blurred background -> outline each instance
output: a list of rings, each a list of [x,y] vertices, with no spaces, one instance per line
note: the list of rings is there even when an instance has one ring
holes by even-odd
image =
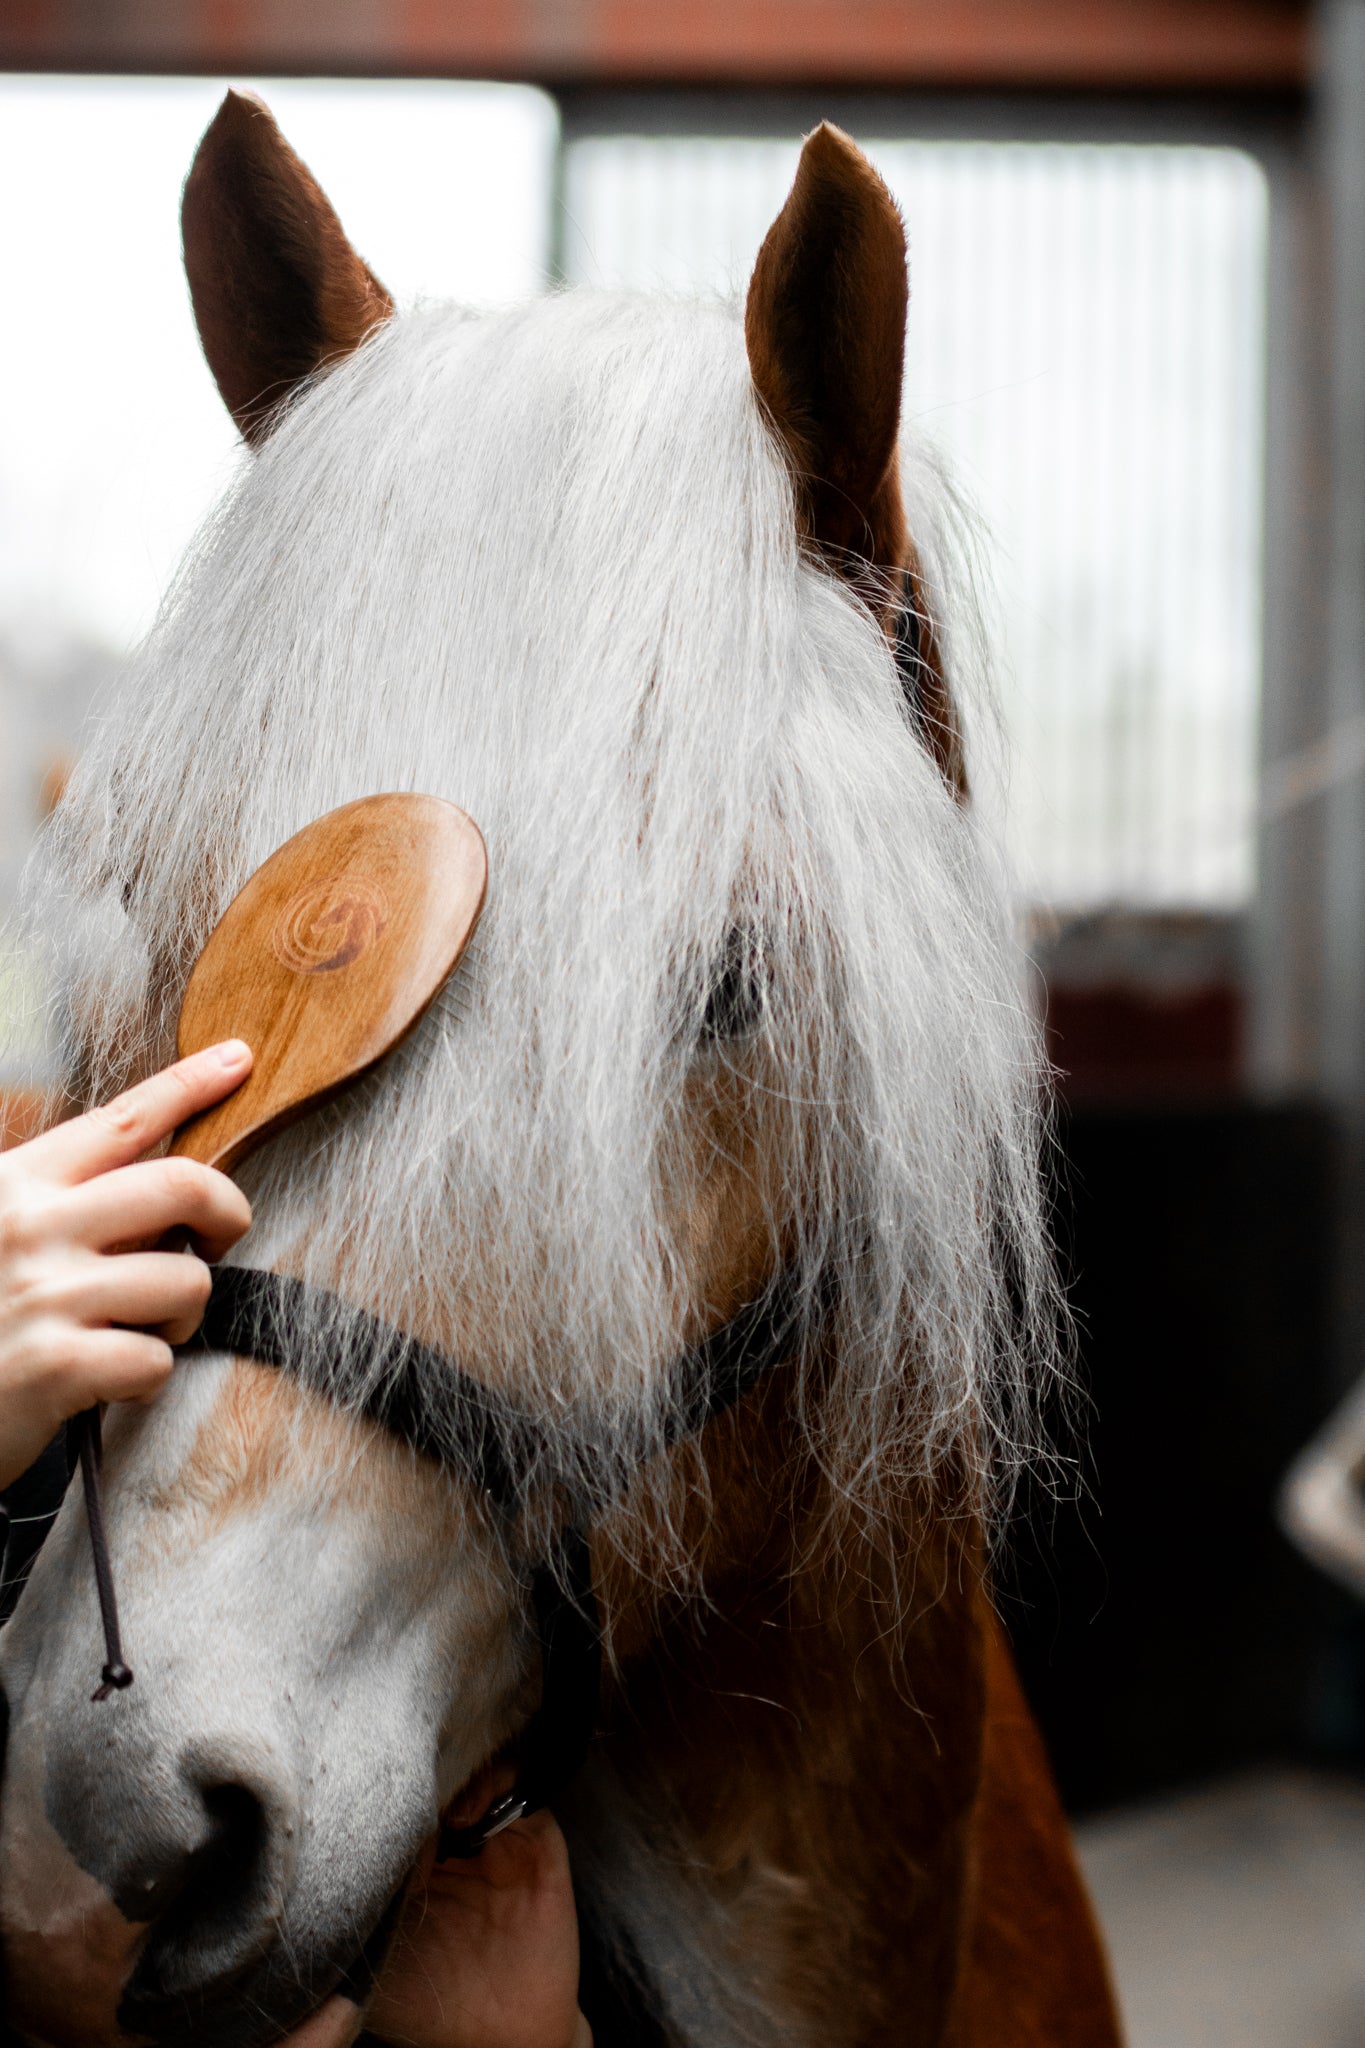
[[[724,291],[740,288],[814,120],[835,118],[871,152],[905,211],[913,263],[907,414],[950,463],[986,534],[987,612],[1009,737],[1009,772],[984,790],[1010,838],[1060,1093],[1057,1225],[1074,1283],[1091,1415],[1080,1499],[1031,1502],[1001,1593],[1109,1930],[1135,2048],[1359,2048],[1365,2041],[1365,1622],[1352,1594],[1298,1555],[1276,1516],[1284,1473],[1365,1368],[1365,0],[608,0],[6,0],[0,34],[0,912],[98,691],[147,626],[179,557],[241,456],[198,351],[178,261],[178,187],[226,81],[261,91],[395,294],[498,302],[577,280]],[[0,952],[0,1007],[18,1009],[25,963]],[[32,1057],[11,1035],[8,1080]]]

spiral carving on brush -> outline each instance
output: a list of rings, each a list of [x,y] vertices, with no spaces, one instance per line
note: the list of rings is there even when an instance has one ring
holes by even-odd
[[[313,882],[290,899],[280,914],[271,933],[271,949],[283,967],[299,975],[326,973],[347,967],[378,941],[390,917],[390,906],[382,889],[366,876],[350,873]]]

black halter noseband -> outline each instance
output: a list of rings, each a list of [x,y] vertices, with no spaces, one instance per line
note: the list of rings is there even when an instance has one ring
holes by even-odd
[[[292,1374],[334,1393],[347,1412],[365,1415],[420,1455],[450,1469],[479,1490],[506,1524],[524,1496],[527,1479],[555,1472],[554,1450],[540,1424],[441,1352],[321,1290],[267,1270],[219,1267],[201,1328],[185,1351],[231,1353]],[[591,1566],[589,1526],[623,1491],[632,1473],[657,1445],[644,1441],[618,1456],[586,1492],[579,1483],[546,1556],[531,1569],[530,1595],[542,1658],[542,1698],[518,1743],[516,1784],[470,1826],[442,1825],[437,1858],[473,1857],[498,1830],[557,1799],[582,1763],[596,1723],[601,1661],[600,1627]],[[825,1303],[804,1301],[792,1272],[781,1272],[760,1298],[679,1358],[673,1366],[665,1445],[696,1433],[733,1406],[790,1353]],[[81,1462],[106,1652],[98,1700],[133,1683],[123,1656],[102,1512],[98,1413],[93,1411],[69,1426],[66,1473]],[[454,1432],[434,1427],[429,1390],[438,1382],[462,1419]],[[65,1478],[53,1469],[48,1485],[59,1501]],[[332,1370],[335,1341],[349,1370]]]

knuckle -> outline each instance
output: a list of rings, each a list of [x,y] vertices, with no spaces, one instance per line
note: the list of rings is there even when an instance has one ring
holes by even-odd
[[[163,1070],[157,1078],[167,1097],[167,1125],[180,1121],[186,1112],[198,1099],[193,1070],[183,1061]]]
[[[171,1375],[174,1364],[174,1354],[169,1344],[158,1338],[147,1338],[135,1358],[124,1366],[119,1391],[119,1399],[145,1400],[159,1392]]]
[[[69,1345],[49,1365],[44,1375],[46,1391],[52,1406],[65,1418],[76,1414],[103,1398],[98,1349],[88,1342],[78,1349]]]
[[[137,1137],[143,1125],[143,1111],[135,1091],[129,1091],[86,1113],[91,1124],[118,1138],[131,1140]]]
[[[50,1263],[23,1253],[13,1260],[6,1275],[6,1298],[12,1312],[22,1315],[45,1317],[57,1309],[65,1292],[60,1275],[54,1271]]]
[[[181,1157],[169,1157],[159,1163],[164,1192],[179,1207],[197,1210],[203,1206],[204,1192],[203,1169],[194,1162]]]
[[[37,1238],[35,1204],[27,1202],[13,1204],[0,1211],[0,1257],[9,1262],[23,1258],[34,1249]]]
[[[72,1329],[55,1316],[45,1316],[35,1322],[29,1331],[26,1348],[31,1362],[54,1392],[60,1393],[79,1372],[79,1362]]]
[[[213,1275],[208,1265],[202,1259],[187,1257],[183,1262],[188,1270],[185,1276],[185,1296],[188,1305],[202,1312],[207,1306],[213,1288]]]
[[[161,1385],[170,1374],[174,1365],[174,1353],[170,1344],[160,1337],[147,1336],[140,1339],[133,1368],[142,1384]]]

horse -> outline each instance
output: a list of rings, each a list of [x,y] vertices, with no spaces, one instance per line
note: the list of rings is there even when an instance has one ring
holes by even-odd
[[[336,1316],[292,1334],[305,1366],[280,1374],[241,1347],[185,1357],[157,1403],[108,1416],[105,1514],[134,1686],[92,1702],[99,1622],[79,1499],[67,1499],[0,1643],[9,1718],[0,1833],[0,1919],[9,2025],[28,2042],[258,2048],[312,2011],[377,1935],[443,1808],[524,1737],[542,1680],[528,1585],[575,1503],[591,1502],[590,1558],[605,1652],[600,1712],[584,1766],[559,1802],[585,1924],[622,2018],[598,2037],[694,2047],[1111,2048],[1119,2038],[1101,1944],[990,1592],[997,1533],[1068,1348],[1041,1190],[1047,1090],[996,854],[968,799],[965,710],[976,666],[952,497],[901,421],[908,278],[904,227],[886,187],[848,137],[815,129],[741,306],[574,288],[501,311],[395,306],[261,102],[230,92],[201,142],[183,196],[185,266],[206,359],[243,436],[241,467],[89,741],[39,851],[29,893],[74,1101],[95,1102],[167,1056],[187,975],[226,902],[274,847],[332,806],[381,790],[428,792],[463,805],[486,835],[489,901],[466,959],[411,1037],[351,1092],[271,1141],[243,1172],[256,1220],[233,1259],[355,1313],[459,1368],[424,1381],[425,1456],[376,1421],[372,1386],[338,1382]],[[675,1367],[781,1279],[791,1310],[781,1356],[726,1408],[699,1418]],[[538,1448],[499,1515],[458,1455],[470,1384],[536,1418]]]

